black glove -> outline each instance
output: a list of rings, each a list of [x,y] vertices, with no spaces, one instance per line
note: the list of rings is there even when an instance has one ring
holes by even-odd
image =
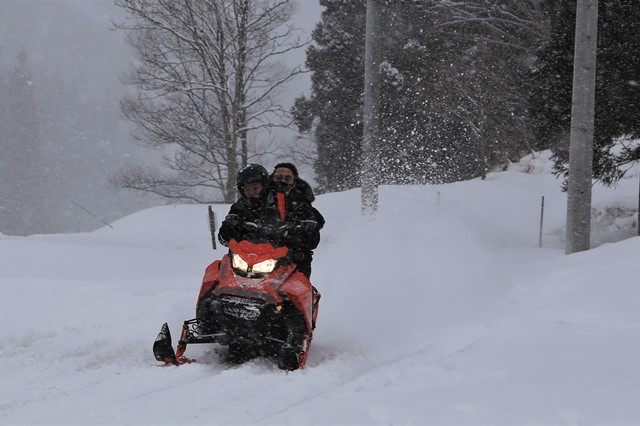
[[[297,235],[300,228],[291,222],[287,222],[278,228],[278,232],[280,241],[285,245],[290,248],[300,244],[302,239]]]
[[[283,238],[288,236],[295,232],[295,228],[296,228],[295,224],[291,222],[287,222],[277,227],[277,233]]]
[[[317,230],[318,224],[315,220],[303,220],[302,222],[301,220],[300,228],[303,233],[307,235],[311,234]]]
[[[224,221],[226,225],[232,228],[236,228],[240,225],[241,221],[241,219],[238,215],[234,214],[228,214]]]
[[[244,228],[248,231],[253,232],[257,230],[257,229],[261,227],[257,224],[253,222],[245,222],[244,224]]]
[[[285,245],[290,248],[293,247],[297,247],[302,245],[303,244],[303,240],[301,236],[297,235],[286,235],[282,240]]]

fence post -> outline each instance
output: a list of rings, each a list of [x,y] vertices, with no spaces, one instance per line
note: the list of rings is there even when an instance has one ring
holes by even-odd
[[[543,196],[542,195],[541,202],[540,220],[539,239],[539,248],[542,248],[542,242],[543,228],[544,208],[544,201],[545,197]]]
[[[210,231],[213,250],[215,251],[217,247],[216,245],[215,228],[216,230],[215,218],[215,214],[213,210],[211,205],[208,206],[209,225]]]

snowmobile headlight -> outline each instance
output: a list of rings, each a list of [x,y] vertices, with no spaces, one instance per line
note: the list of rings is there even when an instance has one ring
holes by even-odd
[[[242,257],[237,254],[233,254],[232,259],[232,266],[235,268],[240,270],[244,272],[247,272],[249,267],[247,262],[242,259]]]
[[[258,263],[253,266],[252,271],[256,273],[269,273],[273,271],[276,265],[277,261],[276,259],[268,259],[266,260]]]

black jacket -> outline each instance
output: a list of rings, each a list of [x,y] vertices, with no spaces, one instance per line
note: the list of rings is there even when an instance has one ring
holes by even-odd
[[[218,235],[219,242],[226,246],[232,238],[238,241],[247,240],[255,242],[268,242],[278,246],[284,245],[294,252],[309,253],[317,246],[320,240],[319,232],[320,228],[313,208],[309,203],[293,194],[285,196],[286,204],[284,222],[280,217],[276,197],[276,192],[270,188],[261,197],[254,199],[241,198],[232,205],[229,213],[221,225]]]

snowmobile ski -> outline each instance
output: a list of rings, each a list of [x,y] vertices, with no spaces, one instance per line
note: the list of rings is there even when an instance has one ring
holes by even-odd
[[[182,364],[195,362],[196,360],[185,357],[183,354],[186,349],[186,342],[183,341],[185,330],[189,331],[187,321],[184,322],[182,335],[177,347],[177,354],[173,349],[170,331],[167,323],[164,323],[153,345],[153,352],[156,360],[162,362],[166,365],[182,365]]]

